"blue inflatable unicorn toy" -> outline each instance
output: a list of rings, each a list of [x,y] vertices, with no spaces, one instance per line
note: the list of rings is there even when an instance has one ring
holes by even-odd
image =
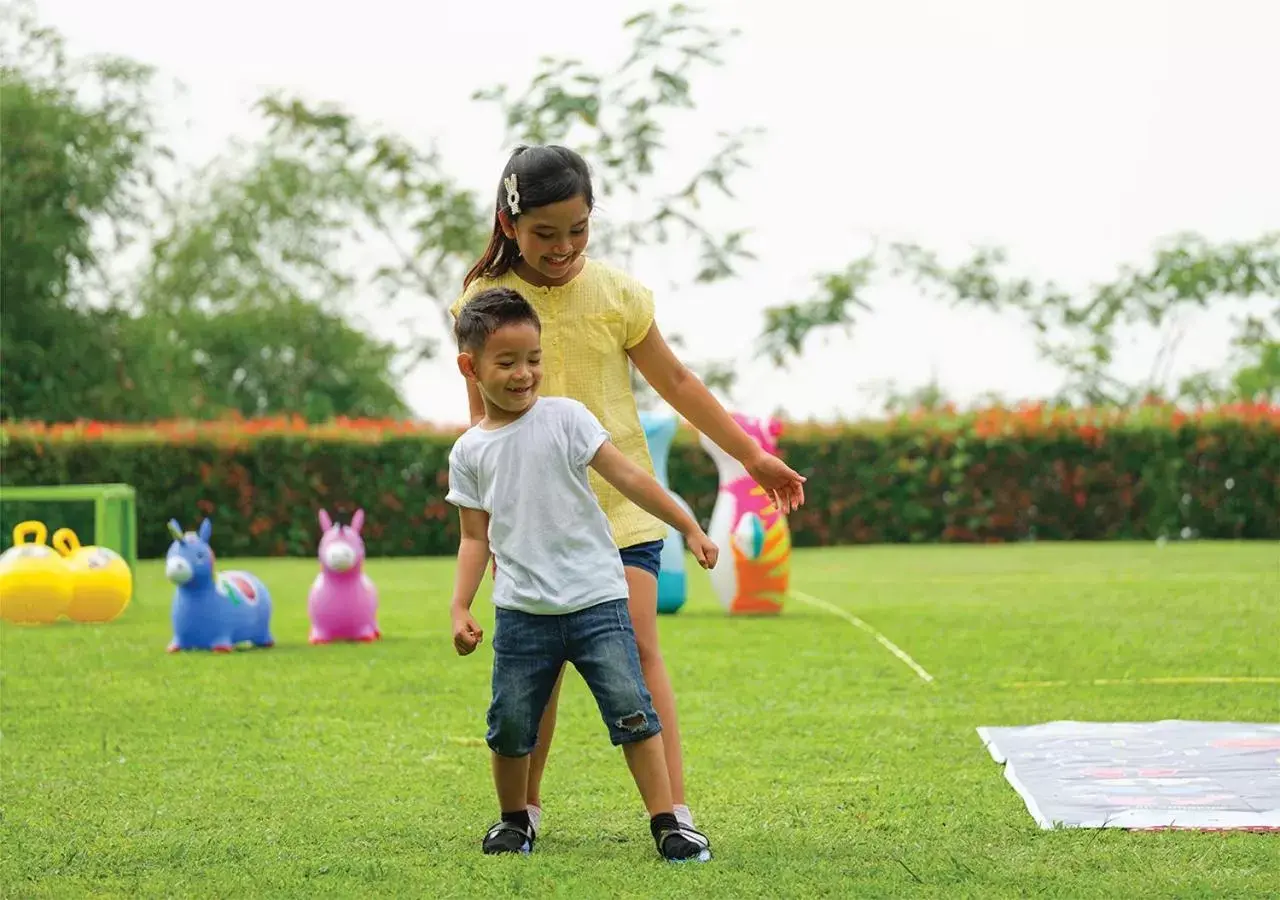
[[[657,612],[664,614],[675,613],[685,604],[687,594],[684,544],[683,537],[675,528],[669,528],[662,550],[658,580]],[[674,415],[645,411],[640,413],[641,423],[647,440],[656,478],[672,498],[692,517],[693,513],[687,503],[668,486],[668,459],[671,446],[678,429],[678,421]]]
[[[247,641],[258,647],[271,647],[274,643],[270,630],[271,600],[266,587],[256,576],[244,571],[234,570],[215,572],[215,558],[209,543],[212,529],[212,522],[205,517],[197,532],[183,532],[176,519],[169,520],[168,527],[174,539],[166,554],[165,576],[176,588],[172,604],[173,639],[168,648],[169,653],[195,648],[230,653],[236,644]]]

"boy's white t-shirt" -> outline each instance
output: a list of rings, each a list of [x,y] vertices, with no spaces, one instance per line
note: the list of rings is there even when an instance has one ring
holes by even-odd
[[[535,614],[566,614],[628,595],[623,566],[606,517],[588,481],[587,466],[609,436],[597,418],[581,402],[565,397],[540,397],[522,417],[496,429],[486,431],[475,425],[459,437],[449,455],[449,504],[483,510],[490,515],[488,538],[497,565],[492,598],[495,606]]]

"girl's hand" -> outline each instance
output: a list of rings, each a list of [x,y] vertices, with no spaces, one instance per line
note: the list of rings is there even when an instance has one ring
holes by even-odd
[[[743,464],[748,473],[768,494],[782,513],[787,514],[804,504],[803,484],[807,479],[793,470],[778,457],[761,450],[759,455]]]
[[[684,536],[687,547],[701,566],[705,569],[714,569],[718,559],[718,548],[700,528]]]

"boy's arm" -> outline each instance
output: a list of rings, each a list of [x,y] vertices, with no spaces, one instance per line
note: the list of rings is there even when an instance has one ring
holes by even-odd
[[[696,521],[676,503],[658,481],[629,459],[610,442],[606,440],[599,448],[589,464],[607,481],[634,503],[678,530],[685,537],[690,549],[702,564],[713,568],[719,551],[706,536]]]
[[[481,641],[483,632],[470,614],[470,608],[481,583],[490,554],[488,539],[489,515],[482,510],[460,507],[461,532],[451,609],[455,648],[460,655],[470,654]]]
[[[452,603],[453,607],[469,610],[482,581],[490,553],[488,538],[488,514],[480,509],[460,508],[461,534]]]

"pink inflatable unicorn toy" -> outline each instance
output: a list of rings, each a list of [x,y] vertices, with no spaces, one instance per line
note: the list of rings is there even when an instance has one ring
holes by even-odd
[[[318,550],[321,571],[316,577],[309,592],[308,611],[311,622],[310,644],[323,644],[339,640],[370,642],[380,639],[381,634],[376,622],[377,592],[375,585],[363,571],[365,547],[360,534],[364,521],[364,509],[356,509],[349,527],[334,523],[325,509],[320,509],[319,521],[323,531]]]

